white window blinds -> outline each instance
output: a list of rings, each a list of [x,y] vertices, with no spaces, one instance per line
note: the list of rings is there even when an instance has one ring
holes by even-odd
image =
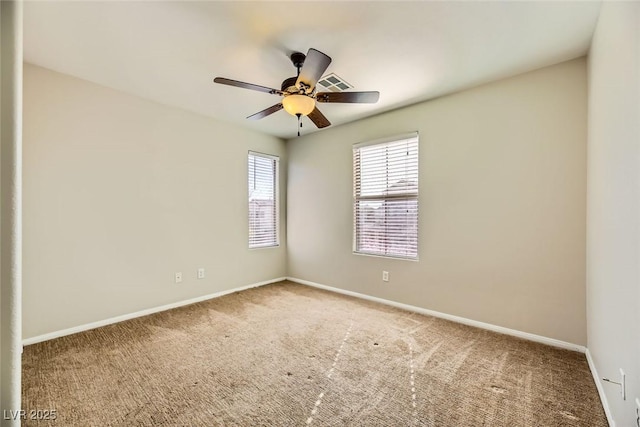
[[[418,137],[417,132],[382,141],[355,145],[353,151],[354,181],[354,251],[358,253],[394,257],[418,259]]]
[[[279,246],[278,231],[278,177],[279,158],[277,157],[253,152],[249,152],[248,159],[248,192],[249,214],[249,248],[255,248],[275,246]]]

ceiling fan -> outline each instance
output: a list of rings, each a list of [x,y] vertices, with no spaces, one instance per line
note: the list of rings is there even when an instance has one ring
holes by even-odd
[[[266,109],[247,117],[247,119],[254,120],[260,119],[272,114],[284,108],[290,114],[298,117],[299,124],[298,137],[300,133],[299,128],[303,125],[300,121],[301,116],[307,116],[319,129],[332,125],[316,106],[316,102],[327,103],[376,103],[379,98],[379,92],[375,91],[361,92],[317,92],[316,84],[331,62],[331,58],[318,50],[311,48],[306,54],[295,52],[289,56],[293,64],[297,69],[297,76],[287,78],[282,82],[280,90],[220,77],[214,79],[215,83],[223,84],[267,93],[282,96],[282,101]]]

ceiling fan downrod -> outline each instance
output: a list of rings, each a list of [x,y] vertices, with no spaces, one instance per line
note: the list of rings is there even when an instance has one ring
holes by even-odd
[[[300,52],[295,52],[290,55],[290,58],[293,64],[297,69],[297,76],[299,76],[302,67],[306,58],[306,55]]]

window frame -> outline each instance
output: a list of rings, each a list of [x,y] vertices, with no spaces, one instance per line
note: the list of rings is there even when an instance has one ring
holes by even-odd
[[[353,163],[352,167],[353,179],[353,227],[352,252],[354,255],[378,257],[380,258],[413,261],[419,261],[419,152],[419,133],[416,131],[407,133],[354,144],[352,148],[353,155],[352,159]],[[396,254],[369,252],[364,251],[358,248],[359,239],[358,212],[359,201],[374,200],[383,200],[383,202],[394,200],[398,200],[403,199],[408,200],[415,199],[416,207],[416,217],[415,221],[416,229],[415,234],[416,256],[408,256]],[[390,195],[360,196],[357,194],[358,184],[357,168],[358,166],[356,158],[357,154],[361,148],[379,145],[387,145],[406,140],[415,140],[417,152],[416,165],[417,170],[416,175],[416,189],[415,194],[407,192],[403,193],[395,193]],[[359,159],[360,164],[358,168],[362,169],[361,159]]]
[[[247,156],[247,169],[246,173],[247,185],[247,216],[248,236],[247,241],[249,250],[256,250],[272,248],[276,248],[280,246],[280,188],[280,156],[249,150]],[[275,220],[274,227],[275,243],[252,245],[251,226],[251,199],[249,185],[251,162],[251,157],[258,157],[270,160],[274,162],[274,168],[273,185],[274,189],[273,194],[275,209]]]

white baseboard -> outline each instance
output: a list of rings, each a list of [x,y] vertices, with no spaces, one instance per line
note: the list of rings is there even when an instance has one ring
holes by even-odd
[[[606,395],[605,395],[603,386],[590,352],[587,348],[585,353],[589,367],[593,376],[594,381],[603,407],[610,427],[615,427],[616,425],[611,412]]]
[[[100,327],[151,314],[215,298],[230,294],[236,292],[258,287],[285,280],[285,276],[273,279],[235,288],[201,296],[173,303],[151,308],[90,323],[33,337],[27,338],[22,341],[23,346],[37,343],[93,329]]]
[[[512,329],[469,319],[436,311],[380,298],[329,286],[305,280],[287,276],[287,280],[301,284],[310,286],[379,303],[414,312],[440,318],[467,325],[500,333],[548,345],[559,348],[585,353],[586,348],[583,346],[551,338]]]

